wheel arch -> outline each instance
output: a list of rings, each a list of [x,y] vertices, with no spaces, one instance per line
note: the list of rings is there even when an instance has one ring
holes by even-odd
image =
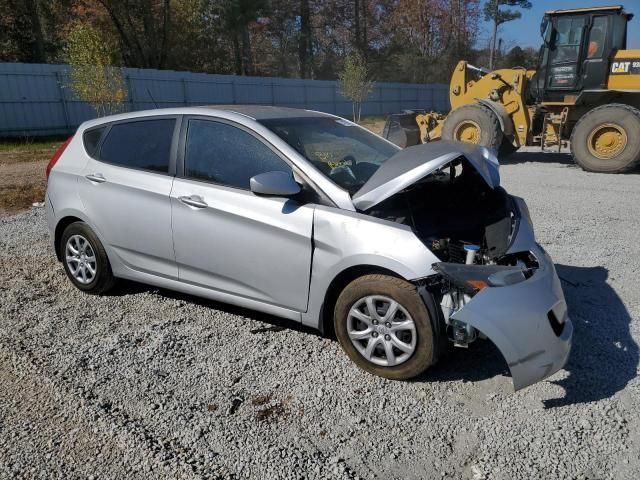
[[[361,264],[363,265],[354,265],[346,268],[334,276],[327,289],[324,296],[324,300],[320,312],[320,318],[318,324],[323,335],[334,335],[333,322],[333,313],[338,297],[344,288],[355,279],[365,275],[376,274],[380,274],[387,275],[406,280],[403,276],[389,269],[375,265]]]
[[[514,127],[513,122],[507,111],[503,105],[491,100],[476,98],[476,101],[480,104],[490,109],[497,117],[504,136],[508,137],[511,142],[514,134]]]
[[[72,215],[68,215],[60,219],[57,223],[55,228],[54,237],[54,244],[56,256],[58,261],[62,261],[61,245],[60,244],[64,230],[71,224],[79,221],[85,223],[81,218]]]

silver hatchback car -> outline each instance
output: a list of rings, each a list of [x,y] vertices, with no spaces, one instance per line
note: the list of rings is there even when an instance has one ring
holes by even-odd
[[[364,370],[393,380],[417,376],[435,362],[448,343],[464,347],[475,340],[490,338],[508,362],[516,390],[554,374],[567,362],[573,331],[558,277],[547,253],[536,243],[525,201],[507,194],[499,185],[498,161],[484,148],[441,141],[400,150],[395,145],[347,120],[328,114],[290,108],[235,106],[165,109],[118,115],[85,122],[49,163],[46,205],[53,246],[72,284],[88,293],[105,293],[119,277],[226,302],[301,322],[325,332],[331,328],[348,356]]]

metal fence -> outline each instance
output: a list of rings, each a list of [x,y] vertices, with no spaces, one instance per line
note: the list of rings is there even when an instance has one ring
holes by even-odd
[[[189,106],[217,104],[261,104],[306,108],[346,116],[351,116],[351,102],[340,95],[335,81],[308,80],[267,77],[248,77],[145,69],[125,68],[124,73],[128,94],[125,108],[130,111],[166,107]],[[0,137],[66,134],[72,132],[81,123],[96,116],[92,108],[76,98],[69,87],[68,65],[0,63]],[[407,109],[449,110],[447,85],[437,84],[376,83],[372,94],[363,104],[362,115],[382,115]]]

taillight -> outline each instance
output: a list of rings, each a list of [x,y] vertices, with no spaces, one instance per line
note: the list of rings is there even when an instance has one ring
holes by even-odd
[[[48,178],[52,169],[55,165],[69,144],[73,138],[73,136],[71,136],[61,145],[51,158],[46,168],[46,178]]]

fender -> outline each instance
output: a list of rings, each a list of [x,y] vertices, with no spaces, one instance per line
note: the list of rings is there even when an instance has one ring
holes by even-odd
[[[505,136],[511,140],[514,134],[514,127],[513,122],[510,116],[502,104],[491,100],[485,99],[475,98],[479,103],[491,109],[495,113],[498,118],[501,128]]]

